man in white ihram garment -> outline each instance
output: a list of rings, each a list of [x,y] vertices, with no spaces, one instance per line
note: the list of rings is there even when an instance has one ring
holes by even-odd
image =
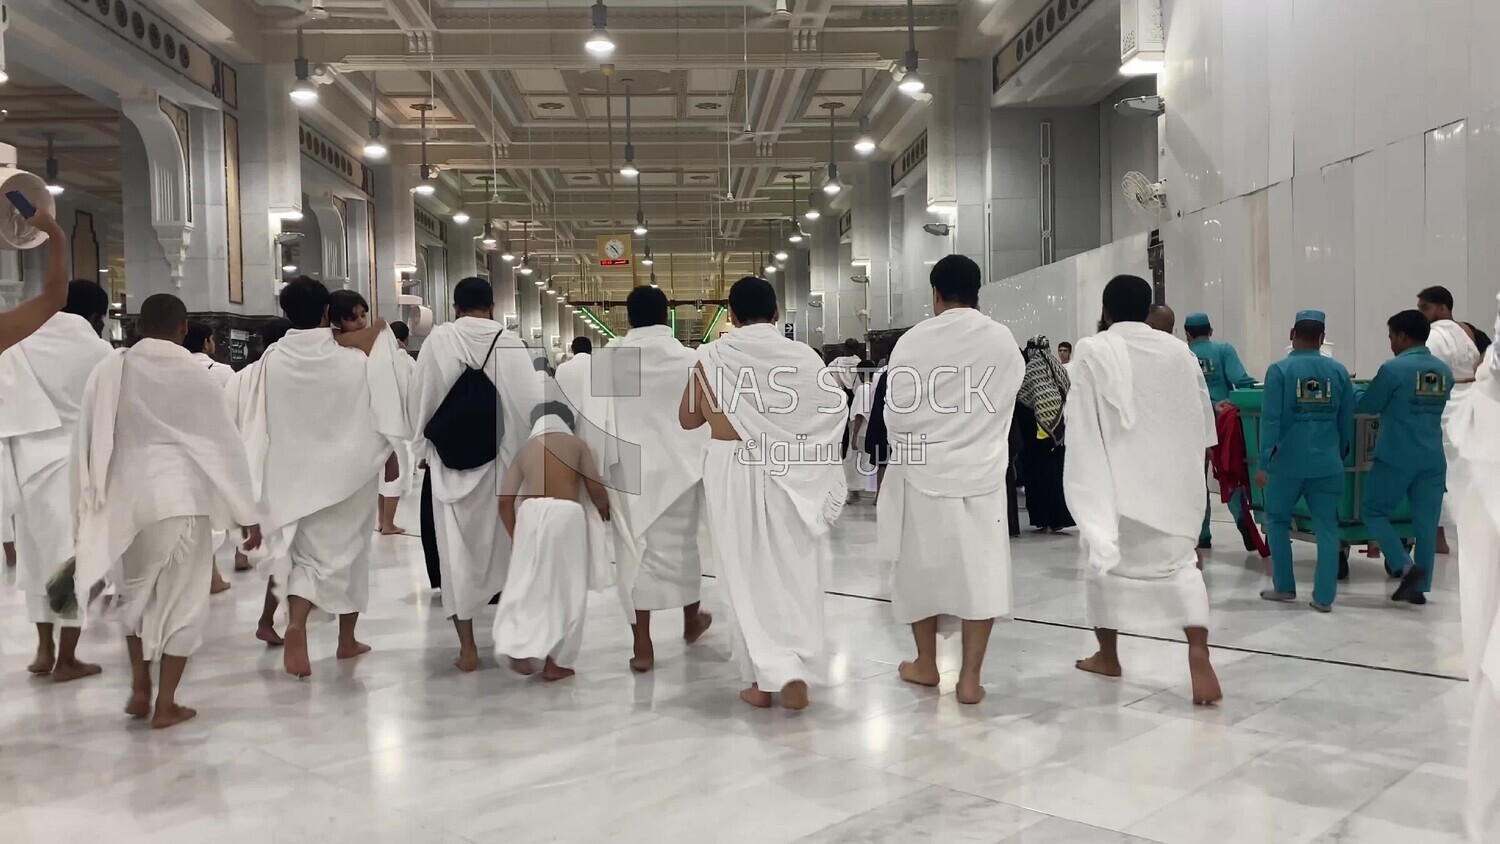
[[[785,338],[778,329],[779,311],[774,290],[766,280],[747,276],[734,284],[729,293],[730,319],[736,330],[699,349],[699,359],[679,407],[680,424],[690,431],[708,424],[711,435],[704,466],[705,502],[712,541],[732,622],[734,660],[748,686],[739,697],[759,709],[771,706],[773,692],[779,692],[783,707],[796,710],[808,706],[808,686],[825,680],[828,656],[822,599],[832,560],[830,529],[842,509],[846,492],[839,448],[848,415],[845,394],[823,375],[822,359],[810,347]]]
[[[631,669],[644,673],[655,665],[650,626],[652,610],[683,609],[683,639],[693,645],[713,623],[711,615],[700,610],[701,554],[698,541],[703,509],[702,477],[708,429],[683,430],[676,417],[677,407],[698,357],[675,338],[669,326],[669,301],[658,287],[638,286],[628,295],[626,304],[631,330],[595,356],[593,374],[603,398],[605,445],[602,458],[611,495],[618,594],[634,636]]]
[[[136,719],[152,715],[152,728],[169,727],[192,718],[196,711],[177,703],[176,692],[188,659],[202,644],[212,566],[209,554],[212,529],[242,529],[249,550],[261,542],[244,443],[237,434],[218,382],[180,345],[187,329],[187,308],[174,295],[157,293],[144,299],[135,327],[140,340],[129,349],[106,357],[93,371],[85,388],[71,462],[78,529],[74,592],[81,605],[101,581],[113,582],[117,597],[98,617],[121,621],[132,668],[132,686],[125,712]],[[153,715],[151,663],[160,664]]]
[[[1117,631],[1172,633],[1180,629],[1186,634],[1194,703],[1208,705],[1223,698],[1206,643],[1209,603],[1196,552],[1203,511],[1203,463],[1207,449],[1217,443],[1213,409],[1198,360],[1186,344],[1145,324],[1152,302],[1151,284],[1136,276],[1117,276],[1103,291],[1103,331],[1076,344],[1065,416],[1069,440],[1064,469],[1064,487],[1069,507],[1078,525],[1084,562],[1088,618],[1098,641],[1098,653],[1077,663],[1078,669],[1112,677],[1122,674],[1117,649]]]
[[[1463,326],[1453,319],[1454,300],[1450,291],[1440,285],[1423,289],[1418,295],[1418,309],[1430,322],[1430,332],[1427,345],[1432,354],[1450,367],[1454,381],[1451,400],[1460,399],[1474,383],[1480,360],[1478,348]],[[1437,554],[1450,554],[1446,528],[1456,526],[1456,501],[1451,495],[1444,498],[1437,543]],[[1457,454],[1451,441],[1444,441],[1449,464],[1447,484],[1450,490],[1464,486],[1463,467],[1457,459]]]
[[[67,305],[31,336],[0,354],[0,389],[9,399],[0,405],[0,436],[4,441],[5,487],[12,491],[18,552],[17,585],[25,595],[28,616],[38,630],[38,650],[28,671],[63,682],[99,673],[100,667],[75,658],[83,618],[61,618],[48,607],[47,581],[75,555],[74,509],[70,483],[70,459],[85,386],[94,367],[113,351],[100,336],[110,305],[108,294],[97,282],[75,279],[69,286]],[[54,628],[62,629],[54,646]]]
[[[1500,363],[1500,355],[1492,345],[1476,372],[1476,382],[1461,395],[1456,391],[1444,415],[1444,431],[1453,448],[1447,501],[1451,501],[1457,518],[1461,591],[1461,616],[1466,662],[1472,698],[1472,712],[1470,721],[1467,826],[1470,841],[1479,844],[1500,841],[1500,759],[1494,751],[1500,743],[1500,484],[1493,480],[1500,475]],[[1464,483],[1460,485],[1451,480],[1456,467]],[[1500,315],[1496,315],[1496,332],[1500,335]]]
[[[858,369],[861,362],[861,344],[857,339],[849,338],[843,342],[843,354],[831,361],[828,366],[833,381],[846,395],[848,402],[852,404],[853,393],[859,384],[860,379]],[[846,503],[856,503],[860,500],[862,486],[859,482],[859,469],[858,456],[853,447],[852,438],[852,422],[846,422],[847,432],[844,436],[843,470],[848,491]]]
[[[389,471],[382,477],[378,492],[378,530],[383,535],[401,535],[406,531],[395,524],[395,519],[401,498],[410,493],[419,460],[414,456],[413,443],[407,442],[398,447],[393,455],[396,465],[396,477],[388,480]],[[403,321],[390,322],[391,331],[396,340],[401,352],[395,359],[398,366],[405,370],[408,381],[414,376],[417,363],[408,352],[409,326]]]
[[[935,316],[919,323],[901,337],[890,356],[885,417],[892,454],[876,512],[882,557],[893,563],[892,608],[897,620],[911,625],[917,653],[915,660],[901,663],[900,676],[909,683],[938,686],[937,641],[940,620],[961,620],[962,660],[956,699],[965,704],[978,703],[984,695],[980,671],[995,618],[1011,614],[1013,597],[1005,479],[1009,460],[1008,436],[1024,371],[1011,331],[977,310],[982,271],[970,258],[952,254],[938,261],[930,273]]]
[[[473,276],[460,281],[453,290],[455,320],[436,327],[424,340],[409,398],[409,419],[418,439],[417,449],[426,455],[441,573],[441,598],[445,616],[453,620],[460,645],[456,666],[462,671],[475,671],[481,666],[472,621],[505,586],[512,543],[501,521],[497,500],[507,469],[531,433],[530,411],[543,400],[545,375],[535,369],[530,352],[519,338],[495,321],[493,288],[488,281]],[[466,370],[482,371],[498,395],[501,433],[489,458],[469,468],[455,468],[445,464],[443,448],[427,439],[429,423]]]
[[[370,557],[377,518],[373,504],[382,470],[393,450],[410,437],[405,408],[405,371],[395,360],[402,352],[383,321],[335,336],[328,323],[329,290],[318,281],[302,276],[283,287],[279,304],[293,326],[264,356],[244,385],[249,402],[242,429],[251,468],[261,493],[260,506],[275,590],[286,597],[289,616],[283,655],[284,670],[299,678],[312,674],[306,626],[314,607],[339,616],[337,658],[350,659],[371,650],[354,636],[359,616],[368,606]]]

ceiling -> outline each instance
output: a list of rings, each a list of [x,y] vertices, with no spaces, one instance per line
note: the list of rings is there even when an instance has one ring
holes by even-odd
[[[0,142],[17,147],[20,168],[40,174],[45,174],[48,138],[52,140],[54,158],[58,161],[60,182],[68,189],[78,190],[109,202],[118,202],[120,197],[119,130],[120,113],[13,62],[7,67],[10,77],[9,83],[0,88],[0,108],[5,110],[4,119],[0,121]]]

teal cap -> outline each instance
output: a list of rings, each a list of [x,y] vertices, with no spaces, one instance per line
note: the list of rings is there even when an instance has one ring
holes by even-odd
[[[1211,327],[1210,321],[1207,313],[1190,313],[1185,319],[1184,324],[1184,328],[1206,328]]]
[[[1310,321],[1320,323],[1326,323],[1326,316],[1323,311],[1310,309],[1298,311],[1295,318],[1295,322]]]

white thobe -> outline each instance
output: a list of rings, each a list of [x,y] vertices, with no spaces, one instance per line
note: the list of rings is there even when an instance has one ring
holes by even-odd
[[[416,448],[426,451],[441,572],[444,615],[462,620],[472,620],[505,585],[512,548],[498,512],[498,495],[505,473],[529,435],[532,409],[543,400],[546,376],[534,368],[531,355],[520,339],[492,320],[467,316],[436,327],[424,341],[408,402],[411,425],[419,440]],[[489,356],[484,372],[499,392],[504,429],[496,459],[478,468],[463,470],[448,469],[422,433],[464,368],[479,368]]]
[[[69,468],[73,443],[86,383],[95,366],[112,352],[109,344],[101,339],[84,317],[60,312],[49,319],[38,331],[0,355],[0,389],[9,399],[0,404],[0,437],[5,440],[4,486],[12,492],[17,552],[17,586],[25,593],[30,622],[79,626],[80,618],[60,619],[47,606],[46,583],[74,554],[75,530]]]
[[[378,492],[380,496],[391,498],[400,498],[411,492],[413,480],[416,474],[415,467],[419,461],[415,456],[412,441],[404,441],[398,445],[394,452],[397,458],[398,470],[397,478],[387,482],[382,474]],[[394,359],[399,369],[404,370],[405,377],[409,383],[415,378],[416,362],[406,350],[402,349]]]
[[[221,387],[227,387],[235,372],[234,368],[214,360],[211,356],[202,352],[192,354],[193,359],[201,364],[208,370],[210,374]]]
[[[876,478],[877,468],[863,448],[873,410],[873,399],[876,384],[873,380],[858,384],[854,391],[849,411],[850,451],[845,461],[845,472],[846,482],[851,492],[874,493],[877,489]]]
[[[825,680],[828,656],[822,597],[831,564],[830,526],[837,518],[847,491],[840,466],[840,446],[847,413],[846,396],[824,384],[820,357],[809,346],[784,338],[774,324],[755,324],[739,328],[699,349],[699,360],[721,408],[743,440],[709,442],[704,467],[705,498],[711,537],[732,619],[732,649],[742,679],[774,692],[795,680],[816,684]]]
[[[1064,469],[1064,487],[1068,506],[1078,525],[1085,563],[1088,621],[1094,628],[1165,632],[1208,626],[1208,597],[1202,576],[1196,567],[1196,545],[1203,512],[1203,462],[1206,449],[1217,443],[1213,409],[1196,357],[1186,345],[1142,323],[1116,323],[1106,332],[1078,341],[1073,359],[1072,386],[1065,405],[1068,445]]]
[[[605,447],[595,449],[605,467],[610,493],[619,597],[630,622],[636,612],[682,607],[699,601],[702,569],[699,530],[702,520],[702,477],[709,430],[683,431],[678,423],[677,408],[698,356],[675,339],[667,325],[633,328],[627,335],[610,343],[594,361],[594,377],[603,392]]]
[[[341,614],[364,612],[368,603],[368,566],[375,527],[378,478],[390,453],[411,437],[405,411],[406,375],[394,358],[403,353],[389,330],[378,339],[370,354],[337,345],[329,328],[292,330],[270,348],[244,379],[246,408],[242,430],[265,516],[263,528],[277,592],[302,597],[327,612]]]
[[[1461,325],[1452,319],[1444,319],[1431,322],[1427,345],[1432,354],[1449,366],[1455,380],[1450,401],[1462,398],[1472,386],[1480,360],[1478,348]],[[1466,464],[1460,460],[1456,448],[1445,434],[1444,446],[1448,462],[1447,485],[1450,490],[1461,488],[1465,483]],[[1457,523],[1455,496],[1446,495],[1442,505],[1441,524],[1447,527],[1456,527]]]
[[[560,364],[556,369],[553,382],[555,389],[562,395],[550,394],[547,399],[561,399],[573,410],[576,434],[584,440],[599,461],[596,471],[602,473],[604,468],[604,456],[609,450],[604,432],[604,397],[595,395],[593,367],[593,356],[589,353],[578,353]]]
[[[85,389],[72,456],[72,485],[78,516],[76,591],[81,603],[98,581],[114,582],[119,596],[110,606],[109,616],[118,616],[125,630],[143,638],[148,660],[164,654],[187,656],[199,645],[206,609],[211,565],[208,552],[210,528],[229,529],[261,522],[250,489],[246,450],[227,411],[221,385],[179,345],[164,340],[142,339],[131,349],[106,357],[94,370]]]
[[[938,616],[979,621],[1009,615],[1013,605],[1005,478],[1009,460],[1008,436],[1024,370],[1011,330],[972,308],[955,308],[920,323],[902,336],[891,354],[884,417],[892,452],[878,506],[878,525],[882,557],[892,564],[892,612],[899,622],[911,623]]]

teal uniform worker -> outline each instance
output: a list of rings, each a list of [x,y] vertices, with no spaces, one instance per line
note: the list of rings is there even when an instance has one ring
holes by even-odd
[[[1425,346],[1431,328],[1420,311],[1406,310],[1388,320],[1389,342],[1396,357],[1384,363],[1357,403],[1357,413],[1380,415],[1380,425],[1373,463],[1364,480],[1362,514],[1371,536],[1386,553],[1388,572],[1403,579],[1391,599],[1424,605],[1433,580],[1438,526],[1445,489],[1447,462],[1443,447],[1442,417],[1455,381],[1451,369]],[[1415,538],[1415,564],[1405,550],[1389,519],[1404,498],[1410,502]]]
[[[1311,607],[1320,612],[1329,612],[1336,594],[1340,551],[1338,512],[1345,484],[1344,459],[1351,447],[1355,398],[1350,376],[1342,364],[1320,354],[1326,319],[1321,311],[1299,311],[1291,336],[1294,351],[1268,369],[1265,384],[1259,462],[1255,482],[1265,489],[1266,530],[1273,561],[1273,589],[1260,592],[1263,599],[1290,602],[1297,598],[1289,529],[1293,508],[1299,499],[1305,499],[1311,513],[1318,551]]]
[[[1255,386],[1256,381],[1245,370],[1235,349],[1231,344],[1211,339],[1213,331],[1208,315],[1194,312],[1186,317],[1184,327],[1190,347],[1197,357],[1208,388],[1210,398],[1215,406],[1227,400],[1233,390]],[[1229,502],[1230,509],[1241,532],[1246,550],[1255,550],[1255,541],[1246,533],[1245,505],[1242,492],[1235,490]],[[1206,507],[1199,543],[1200,548],[1211,548],[1210,505]]]

